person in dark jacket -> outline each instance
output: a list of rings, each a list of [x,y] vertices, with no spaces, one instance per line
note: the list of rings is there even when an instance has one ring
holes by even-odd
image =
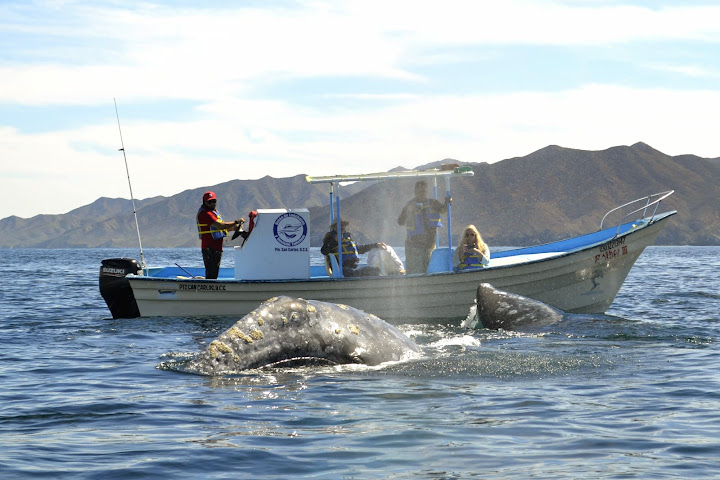
[[[375,248],[387,249],[385,243],[377,243],[357,245],[353,239],[351,233],[345,228],[349,225],[348,221],[341,220],[341,244],[343,259],[343,263],[342,268],[344,277],[367,276],[376,276],[380,274],[380,268],[367,266],[358,269],[359,261],[359,255],[366,253]],[[339,257],[338,252],[337,223],[333,223],[330,227],[330,231],[325,234],[320,252],[324,255],[335,255],[336,259]]]

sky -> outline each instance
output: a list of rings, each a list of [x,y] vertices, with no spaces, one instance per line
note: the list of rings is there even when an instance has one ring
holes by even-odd
[[[594,151],[642,141],[669,155],[692,154],[710,158],[720,157],[720,140],[716,124],[720,101],[720,2],[692,0],[659,1],[609,0],[467,0],[253,1],[0,0],[0,218],[65,213],[102,197],[129,198],[141,199],[215,185],[235,179],[382,172],[398,166],[412,167],[447,158],[468,162],[494,162],[528,154],[550,145]]]

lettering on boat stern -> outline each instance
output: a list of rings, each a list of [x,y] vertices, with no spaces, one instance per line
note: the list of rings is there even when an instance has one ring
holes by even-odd
[[[200,284],[184,283],[180,283],[178,287],[179,290],[209,291],[226,291],[226,285],[210,284]]]
[[[599,263],[602,260],[608,262],[614,259],[627,254],[628,252],[628,248],[625,244],[625,237],[621,237],[599,246],[598,249],[600,253],[595,255],[595,264]]]

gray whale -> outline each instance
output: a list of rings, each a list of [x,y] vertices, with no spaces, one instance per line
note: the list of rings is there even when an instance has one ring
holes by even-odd
[[[270,299],[240,320],[209,344],[207,348],[188,364],[186,369],[192,372],[208,375],[232,374],[243,370],[271,366],[361,363],[371,365],[400,360],[409,352],[418,352],[417,345],[396,328],[377,317],[352,307],[332,303],[282,296]]]
[[[563,311],[537,300],[500,290],[487,283],[483,283],[478,286],[476,296],[476,315],[475,319],[468,317],[462,326],[475,327],[479,321],[483,327],[490,329],[519,330],[536,327],[542,327],[556,323],[563,319]]]

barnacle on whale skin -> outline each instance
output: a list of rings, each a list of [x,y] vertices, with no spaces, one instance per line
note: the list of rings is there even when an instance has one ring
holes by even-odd
[[[232,338],[236,338],[244,341],[247,343],[252,343],[254,339],[247,335],[236,327],[234,326],[228,330],[228,335]]]

